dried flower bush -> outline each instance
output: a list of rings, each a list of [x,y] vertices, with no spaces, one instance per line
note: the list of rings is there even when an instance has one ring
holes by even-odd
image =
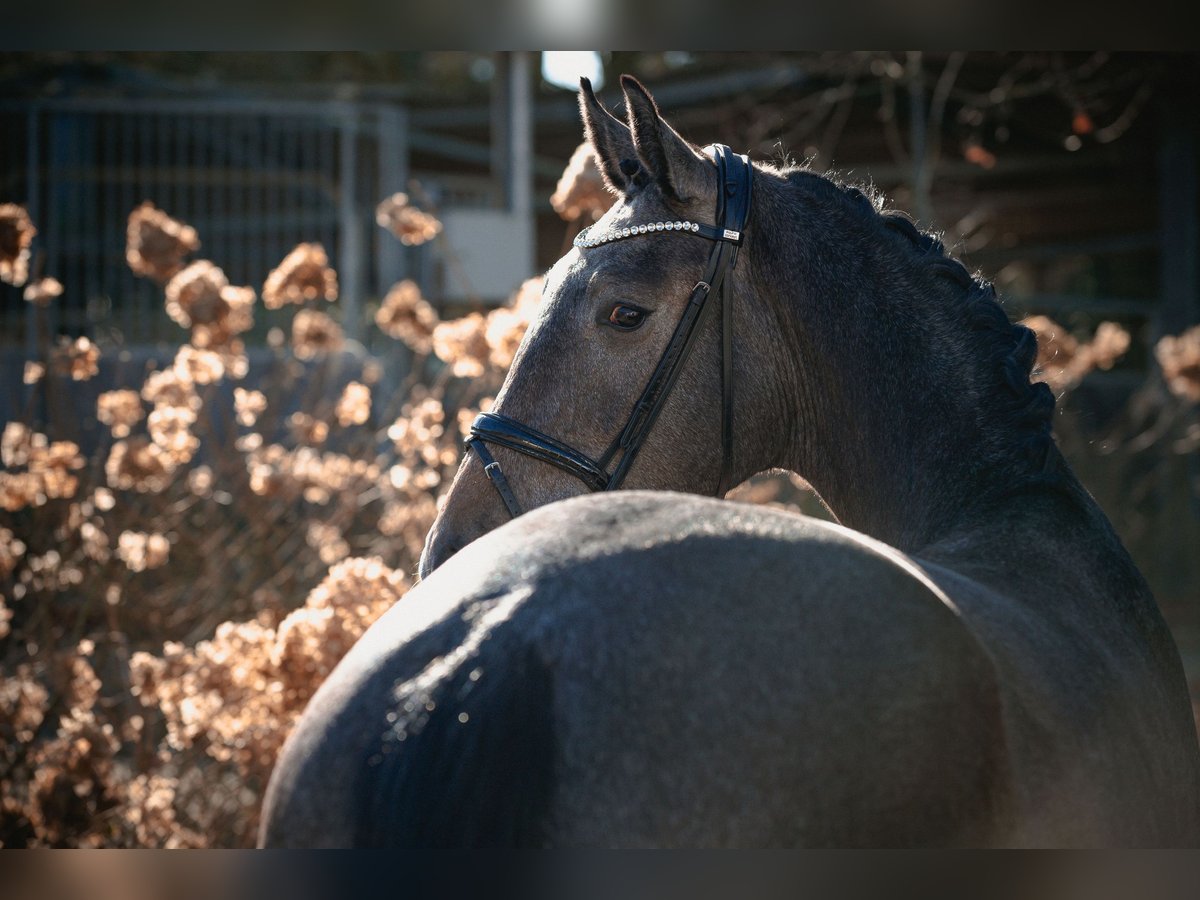
[[[37,231],[24,207],[10,203],[0,204],[0,281],[19,287],[24,285],[28,277],[28,267],[31,243]]]
[[[419,355],[404,394],[386,386],[379,362],[350,363],[335,353],[345,341],[335,321],[311,305],[327,302],[331,272],[309,279],[302,263],[272,282],[272,297],[297,303],[290,346],[276,325],[273,367],[249,388],[240,336],[250,325],[254,291],[230,286],[220,268],[205,260],[172,268],[161,260],[138,269],[166,280],[164,304],[187,338],[164,367],[148,372],[142,382],[97,394],[89,457],[58,433],[79,422],[7,422],[0,444],[0,740],[0,844],[7,846],[247,846],[253,842],[261,797],[279,747],[314,689],[374,618],[402,596],[460,452],[460,435],[446,430],[485,388],[494,393],[503,372],[488,363],[478,386],[459,383],[447,412],[449,367],[428,353]],[[81,338],[50,351],[28,383],[33,391],[57,391],[95,374],[103,359],[96,344]],[[430,323],[418,294],[402,299],[419,323]],[[144,207],[139,228],[163,220]]]

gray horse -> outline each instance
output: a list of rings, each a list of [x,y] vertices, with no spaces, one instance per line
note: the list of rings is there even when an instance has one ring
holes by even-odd
[[[754,164],[750,217],[723,297],[732,314],[736,428],[729,463],[722,456],[722,324],[709,316],[624,483],[631,491],[593,493],[571,472],[506,446],[492,445],[508,491],[530,512],[514,519],[483,467],[491,455],[468,452],[425,547],[421,584],[369,631],[319,691],[286,745],[268,789],[261,840],[267,846],[1097,846],[1194,845],[1200,842],[1200,753],[1179,655],[1146,584],[1096,504],[1069,470],[1050,437],[1053,395],[1028,379],[1037,350],[1032,333],[1010,323],[991,292],[904,217],[881,211],[875,199],[806,170]],[[497,399],[496,410],[596,459],[625,421],[673,334],[713,245],[686,230],[574,248],[548,274],[543,302]],[[619,202],[595,228],[620,235],[644,222],[717,222],[718,157],[678,136],[640,83],[624,77],[626,122],[607,113],[584,83],[580,104],[586,132]],[[735,481],[774,467],[802,473],[842,524],[709,498],[728,463]]]

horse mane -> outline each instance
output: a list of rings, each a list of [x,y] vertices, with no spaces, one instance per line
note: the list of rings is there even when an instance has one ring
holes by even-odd
[[[1022,325],[1012,323],[999,301],[992,283],[970,272],[962,262],[949,255],[939,236],[920,230],[906,213],[884,208],[882,195],[871,186],[865,188],[842,182],[834,173],[821,174],[805,168],[790,168],[781,173],[793,186],[803,179],[817,185],[819,191],[883,225],[886,231],[902,237],[934,275],[950,280],[963,294],[961,309],[969,329],[971,346],[995,377],[993,396],[988,399],[998,404],[994,411],[1006,426],[1019,435],[1022,454],[1037,481],[1058,482],[1060,457],[1052,437],[1052,419],[1056,403],[1054,394],[1044,382],[1030,382],[1039,349],[1034,331]]]

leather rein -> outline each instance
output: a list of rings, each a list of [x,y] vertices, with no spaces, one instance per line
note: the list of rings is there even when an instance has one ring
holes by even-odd
[[[722,468],[716,496],[723,496],[730,486],[733,458],[733,432],[732,303],[726,288],[728,271],[735,266],[751,203],[752,169],[747,156],[735,154],[726,145],[712,145],[717,161],[718,187],[716,226],[684,221],[651,223],[614,229],[595,235],[591,226],[575,237],[574,246],[585,249],[618,240],[649,234],[683,233],[703,237],[715,243],[701,280],[695,286],[674,333],[623,429],[600,458],[595,460],[568,445],[500,413],[480,413],[472,424],[465,444],[478,454],[487,476],[514,518],[524,512],[488,445],[503,446],[562,469],[582,481],[592,491],[616,490],[623,480],[646,439],[715,305],[709,298],[715,293],[722,310],[721,332],[722,378]],[[620,455],[610,474],[609,465]]]

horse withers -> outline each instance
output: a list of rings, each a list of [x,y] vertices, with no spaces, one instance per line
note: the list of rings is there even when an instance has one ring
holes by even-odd
[[[264,806],[263,844],[301,846],[1144,846],[1200,843],[1200,753],[1179,655],[1147,586],[1102,513],[1068,468],[1051,439],[1052,394],[1029,380],[1037,343],[940,244],[866,194],[808,170],[739,162],[724,148],[691,146],[664,120],[643,86],[624,77],[625,121],[608,114],[585,82],[579,99],[586,133],[618,202],[547,275],[544,298],[492,410],[481,422],[424,550],[421,584],[373,627],[320,689],[281,754]],[[772,467],[803,474],[841,524],[702,497]]]

